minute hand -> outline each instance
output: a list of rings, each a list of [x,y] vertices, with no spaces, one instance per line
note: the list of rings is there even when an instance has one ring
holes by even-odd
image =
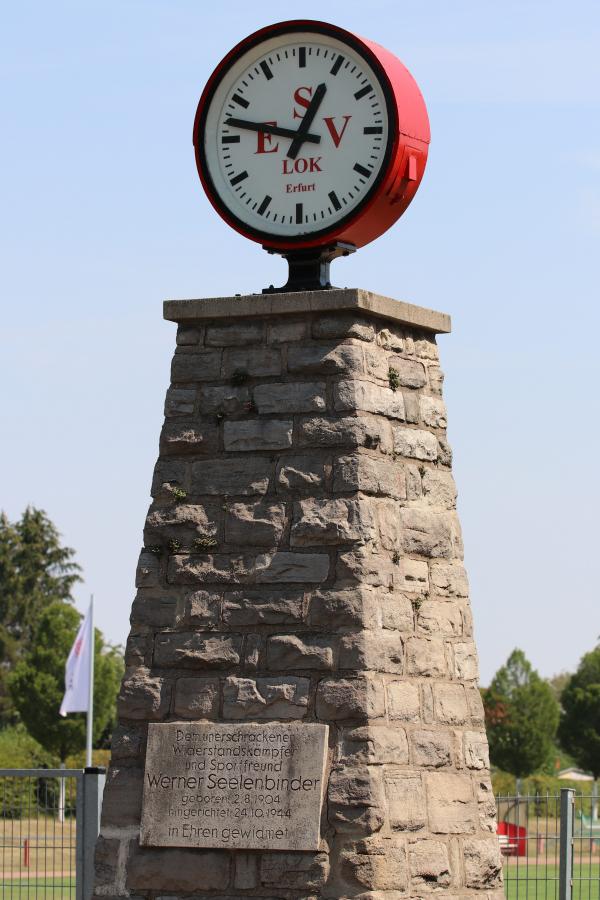
[[[291,159],[296,158],[303,142],[307,140],[307,134],[324,96],[326,91],[326,87],[325,83],[321,83],[317,87],[300,125],[292,142],[288,150],[287,157]]]
[[[224,124],[231,126],[274,135],[283,137],[296,138],[298,132],[294,129],[288,129],[266,123],[259,123],[237,118],[228,118]],[[303,139],[312,143],[320,143],[321,139],[321,135],[311,134],[306,134]]]

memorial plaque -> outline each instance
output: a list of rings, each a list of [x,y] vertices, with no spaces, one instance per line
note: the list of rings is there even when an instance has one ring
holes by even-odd
[[[283,723],[253,724],[222,724],[177,722],[166,724],[150,724],[145,768],[140,842],[147,846],[293,850],[315,850],[319,848],[321,811],[326,767],[328,726],[319,724]]]

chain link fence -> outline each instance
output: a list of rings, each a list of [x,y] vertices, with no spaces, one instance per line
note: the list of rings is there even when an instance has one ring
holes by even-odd
[[[92,893],[94,848],[99,829],[99,821],[105,770],[30,769],[24,770],[0,769],[0,896],[9,900],[39,900],[46,897],[55,900],[88,900]]]
[[[508,900],[600,900],[600,822],[591,818],[590,797],[581,795],[570,789],[564,789],[559,795],[497,796],[498,834],[503,860],[505,895]]]

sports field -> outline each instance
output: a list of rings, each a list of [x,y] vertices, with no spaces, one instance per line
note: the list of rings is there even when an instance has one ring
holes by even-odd
[[[535,860],[530,859],[528,866],[524,860],[519,861],[518,867],[513,861],[504,864],[505,894],[507,900],[558,900],[559,873],[558,865],[546,864],[542,861],[536,867]],[[600,900],[600,865],[579,863],[576,859],[573,870],[573,900]]]
[[[36,878],[32,877],[26,880],[14,879],[3,881],[0,876],[0,897],[4,900],[75,900],[75,880],[69,881],[69,877],[43,878]]]

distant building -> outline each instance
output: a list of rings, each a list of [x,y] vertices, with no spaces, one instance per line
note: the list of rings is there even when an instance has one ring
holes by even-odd
[[[576,767],[570,767],[559,771],[558,776],[559,779],[575,781],[592,781],[594,780],[593,776]]]

